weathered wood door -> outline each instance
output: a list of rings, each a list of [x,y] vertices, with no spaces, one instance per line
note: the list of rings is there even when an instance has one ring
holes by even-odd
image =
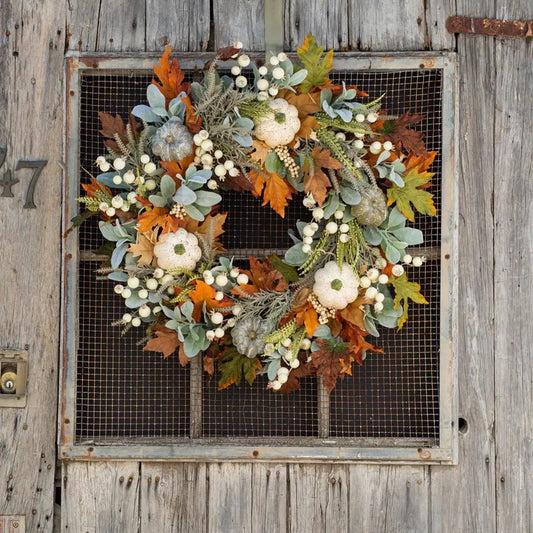
[[[531,267],[533,224],[531,215],[532,107],[532,40],[447,34],[444,21],[451,14],[528,20],[533,17],[530,1],[410,0],[396,3],[347,0],[287,0],[283,2],[285,49],[294,49],[311,30],[324,45],[339,50],[381,51],[420,50],[457,50],[460,62],[459,85],[460,146],[459,151],[459,256],[460,286],[459,377],[460,453],[458,466],[226,463],[67,462],[61,465],[61,531],[155,531],[399,531],[527,532],[533,529],[533,418],[533,363],[530,355],[533,336],[528,310],[533,291]],[[63,263],[61,227],[63,168],[64,53],[69,50],[96,52],[159,52],[167,41],[177,51],[200,51],[219,47],[238,37],[249,50],[263,51],[265,4],[262,0],[208,0],[110,2],[105,0],[0,0],[0,147],[7,148],[0,175],[0,347],[25,349],[30,365],[26,408],[0,408],[0,515],[25,516],[27,531],[52,531],[54,514],[61,271]],[[19,160],[48,160],[35,188],[35,209],[24,207],[32,169],[15,170]]]

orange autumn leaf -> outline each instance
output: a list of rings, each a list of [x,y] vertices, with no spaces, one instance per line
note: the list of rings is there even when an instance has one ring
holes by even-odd
[[[254,187],[252,192],[255,196],[260,197],[262,192],[263,198],[263,206],[269,204],[275,212],[284,218],[285,214],[285,208],[288,204],[288,200],[292,199],[292,187],[276,173],[270,173],[266,172],[260,173],[253,170],[248,173]]]
[[[309,138],[312,132],[317,129],[319,126],[313,114],[321,111],[320,102],[320,95],[310,93],[302,94],[296,94],[291,91],[285,89],[280,91],[278,97],[286,100],[290,104],[295,106],[298,110],[298,115],[300,122],[300,128],[296,135],[297,137],[304,138]]]
[[[202,118],[196,114],[196,112],[192,104],[191,98],[189,96],[181,97],[182,102],[186,105],[185,120],[185,124],[191,133],[196,134],[201,130],[202,126]]]
[[[233,305],[230,299],[226,297],[219,301],[215,299],[216,293],[215,288],[200,280],[195,280],[195,287],[188,295],[194,304],[194,309],[192,315],[196,322],[200,322],[204,303],[208,311],[214,308],[219,308],[230,307]]]
[[[138,219],[139,225],[139,233],[145,233],[157,227],[162,227],[162,233],[175,232],[179,226],[179,220],[174,216],[169,214],[168,209],[164,208],[154,207],[151,211],[146,211],[140,215]]]
[[[174,178],[178,175],[184,175],[188,167],[193,163],[195,155],[194,153],[177,162],[175,161],[160,161],[159,164],[165,169],[167,174]],[[175,181],[178,187],[181,185],[181,180],[175,178],[174,182]]]
[[[153,250],[157,240],[157,232],[152,230],[145,233],[138,233],[137,238],[137,242],[129,247],[127,251],[132,253],[133,257],[140,257],[137,261],[139,265],[150,265],[153,261],[155,264]]]
[[[337,160],[332,157],[329,150],[317,146],[312,150],[311,155],[312,161],[307,158],[303,166],[305,190],[306,193],[312,193],[319,206],[321,206],[325,200],[328,189],[332,186],[328,176],[324,173],[322,169],[338,169],[342,168],[342,164]]]
[[[216,254],[220,254],[225,252],[225,250],[218,238],[225,231],[223,226],[227,217],[227,213],[221,214],[207,215],[202,223],[191,218],[186,218],[182,226],[190,233],[197,233],[206,238],[213,240],[212,245],[213,249]]]
[[[184,74],[181,69],[178,61],[174,58],[170,60],[171,47],[167,44],[163,56],[159,59],[160,65],[154,65],[153,70],[160,82],[159,84],[156,80],[152,80],[152,84],[157,86],[165,97],[167,104],[181,92],[185,89],[183,82],[184,82]]]
[[[142,351],[150,351],[161,352],[164,358],[167,358],[175,352],[180,343],[178,336],[176,331],[165,328],[155,331],[156,337],[148,341]]]
[[[406,173],[411,170],[417,167],[420,172],[423,172],[429,169],[435,158],[438,152],[436,151],[430,151],[426,157],[412,153],[406,158],[403,162],[406,168]]]
[[[364,295],[360,295],[355,301],[351,303],[345,308],[339,312],[340,316],[346,321],[356,326],[366,333],[363,320],[364,316],[364,312],[361,308],[362,305],[370,303],[369,302]]]
[[[356,361],[359,365],[363,365],[363,350],[368,351],[372,351],[378,353],[385,353],[382,349],[374,346],[365,340],[365,336],[368,335],[365,331],[354,325],[346,321],[345,326],[341,332],[341,336],[345,342],[350,343],[350,348],[354,355]]]
[[[271,148],[265,143],[257,139],[254,139],[253,146],[256,149],[250,154],[250,158],[254,161],[256,161],[263,165],[266,159],[267,154],[271,151]]]
[[[96,196],[96,193],[103,193],[108,195],[112,197],[113,195],[111,191],[107,186],[100,182],[95,178],[91,178],[90,183],[81,183],[82,187],[86,192],[88,197],[92,197]]]
[[[309,337],[313,336],[319,324],[318,315],[315,309],[311,308],[312,309],[307,309],[304,313],[303,319],[303,323],[305,326],[306,332]]]

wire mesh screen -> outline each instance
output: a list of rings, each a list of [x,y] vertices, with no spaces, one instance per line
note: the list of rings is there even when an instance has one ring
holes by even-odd
[[[429,305],[410,307],[410,320],[400,333],[384,331],[376,343],[385,350],[385,355],[370,354],[362,367],[354,367],[352,377],[347,376],[328,398],[315,378],[304,379],[300,390],[284,397],[265,390],[266,378],[260,377],[252,389],[245,383],[218,392],[215,378],[192,377],[189,368],[180,367],[176,356],[163,360],[158,354],[143,351],[136,344],[143,332],[129,331],[124,338],[110,323],[124,313],[122,300],[113,295],[112,282],[95,280],[96,261],[83,261],[84,253],[96,251],[104,242],[95,224],[91,221],[81,228],[79,242],[82,260],[79,269],[79,320],[77,374],[76,441],[101,443],[203,437],[207,439],[255,438],[290,439],[311,443],[319,437],[353,440],[367,438],[408,439],[416,442],[437,443],[439,435],[439,345],[440,265],[437,259],[411,272],[410,277],[421,284]],[[412,112],[426,115],[420,126],[429,150],[441,150],[441,107],[442,87],[441,70],[401,71],[337,71],[332,79],[356,85],[374,97],[386,92],[383,107],[390,113]],[[288,207],[284,220],[250,194],[235,193],[225,191],[221,211],[230,211],[225,227],[224,242],[227,249],[242,261],[251,253],[257,257],[270,253],[280,253],[291,244],[287,231],[301,218],[308,219],[307,211],[297,199]],[[119,114],[124,118],[133,106],[144,101],[146,88],[153,76],[142,72],[123,72],[107,73],[94,71],[81,76],[80,134],[80,167],[93,171],[95,158],[105,150],[99,132],[98,111]],[[426,238],[425,246],[438,248],[440,241],[440,218],[424,217],[416,221]],[[432,168],[436,173],[433,190],[438,211],[441,203],[440,180],[441,159],[438,155]],[[191,390],[201,390],[199,407],[190,400]],[[81,181],[88,181],[88,175],[81,170]]]

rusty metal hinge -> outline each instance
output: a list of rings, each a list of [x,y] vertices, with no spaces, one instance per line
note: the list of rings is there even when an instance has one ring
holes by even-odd
[[[446,28],[450,33],[477,34],[502,37],[524,38],[533,37],[533,20],[526,21],[483,18],[464,17],[458,16],[452,16],[447,19]]]

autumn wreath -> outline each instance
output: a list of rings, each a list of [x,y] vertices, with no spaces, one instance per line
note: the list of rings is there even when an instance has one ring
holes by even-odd
[[[170,60],[170,48],[166,48],[147,91],[147,105],[136,105],[126,125],[120,117],[99,113],[107,152],[95,161],[101,173],[82,186],[87,194],[79,200],[87,209],[73,221],[75,226],[93,214],[100,218],[99,227],[110,248],[109,263],[99,270],[116,283],[114,290],[129,310],[115,323],[126,330],[146,326],[145,350],[161,352],[166,358],[177,351],[182,364],[203,353],[205,369],[212,374],[218,369],[220,389],[245,378],[251,385],[259,372],[268,376],[268,388],[285,393],[299,388],[299,377],[317,374],[330,392],[339,378],[351,373],[352,362],[362,363],[367,351],[382,351],[367,340],[369,335],[379,337],[379,327],[401,328],[408,317],[408,302],[426,303],[418,284],[407,280],[406,266],[421,266],[425,258],[409,256],[405,248],[424,242],[421,231],[405,224],[415,219],[415,210],[427,216],[437,214],[428,188],[433,174],[427,171],[436,154],[426,152],[420,133],[407,127],[423,117],[409,115],[391,116],[380,111],[380,98],[372,99],[354,87],[332,83],[328,76],[332,67],[333,51],[325,53],[310,34],[297,52],[298,62],[293,62],[283,53],[271,56],[265,65],[257,66],[243,53],[241,43],[224,49],[205,66],[202,82],[187,83],[176,59]],[[237,267],[224,253],[220,239],[227,214],[217,212],[224,190],[249,191],[282,216],[293,196],[309,210],[309,222],[299,222],[291,236],[294,244],[283,257],[251,258],[248,271]],[[222,60],[232,75],[220,75],[217,68]]]

